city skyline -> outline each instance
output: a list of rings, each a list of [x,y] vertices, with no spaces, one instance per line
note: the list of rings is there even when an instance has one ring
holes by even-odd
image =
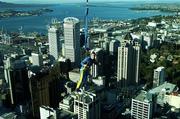
[[[163,118],[170,119],[180,119],[180,1],[160,0],[64,0],[0,0],[0,28],[1,26],[0,34],[0,119],[100,119],[159,119]]]

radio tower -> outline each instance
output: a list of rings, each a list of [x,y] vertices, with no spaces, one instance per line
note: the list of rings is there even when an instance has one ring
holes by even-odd
[[[85,47],[86,49],[90,47],[90,43],[88,33],[88,19],[89,9],[88,4],[88,0],[86,0],[86,7],[85,20],[85,26],[84,30],[85,34]]]

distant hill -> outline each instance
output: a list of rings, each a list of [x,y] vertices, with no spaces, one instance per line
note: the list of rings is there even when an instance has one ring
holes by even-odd
[[[4,2],[0,1],[0,7],[14,6],[13,5],[15,4]]]
[[[0,8],[5,8],[18,7],[36,7],[34,6],[42,7],[40,6],[45,7],[50,5],[47,4],[42,4],[44,5],[40,4],[17,4],[4,2],[0,1]]]

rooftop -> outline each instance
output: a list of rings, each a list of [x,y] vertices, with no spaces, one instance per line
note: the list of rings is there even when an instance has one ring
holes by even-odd
[[[79,23],[79,19],[78,19],[74,17],[68,17],[64,19],[64,22],[67,23],[74,24]]]
[[[5,113],[1,115],[0,114],[0,119],[22,119],[24,118],[19,117],[20,118],[16,118],[18,117],[15,113],[16,112],[7,112],[9,113]]]
[[[148,100],[147,96],[147,92],[142,90],[139,95],[135,98],[135,100],[142,101],[151,101],[149,100]]]
[[[154,70],[156,71],[160,71],[164,69],[164,67],[158,67],[158,68]]]
[[[170,93],[174,91],[176,87],[176,85],[169,83],[166,82],[161,85],[157,87],[150,90],[149,93],[154,94],[159,94],[161,92]]]
[[[76,99],[74,99],[85,103],[92,103],[95,99],[96,101],[96,97],[97,98],[95,93],[91,90],[92,91],[88,90],[90,91],[83,91],[75,93],[76,97]]]
[[[57,30],[57,28],[53,27],[51,27],[47,30],[50,32],[56,32]]]

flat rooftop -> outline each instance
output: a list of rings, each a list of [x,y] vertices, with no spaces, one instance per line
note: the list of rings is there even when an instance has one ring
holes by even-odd
[[[147,100],[147,92],[145,91],[141,91],[141,93],[134,99],[139,101],[143,101]]]
[[[149,93],[154,94],[158,94],[163,91],[166,93],[170,93],[174,91],[176,87],[176,85],[174,84],[168,83],[166,82],[161,85],[157,87],[150,90]]]

